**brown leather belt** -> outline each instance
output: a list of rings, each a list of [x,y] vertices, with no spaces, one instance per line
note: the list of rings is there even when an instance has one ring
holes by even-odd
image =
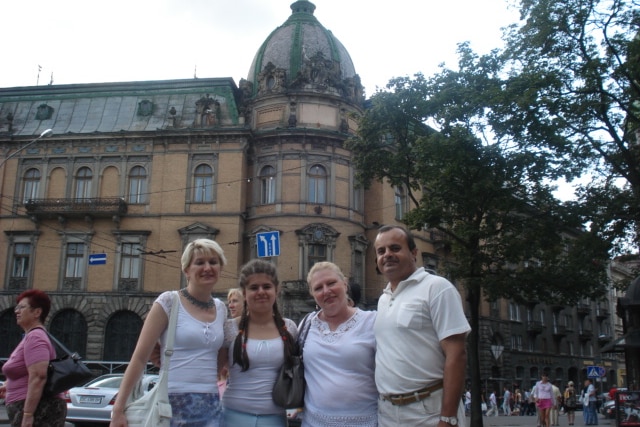
[[[430,396],[434,392],[442,388],[444,383],[440,380],[438,383],[428,386],[424,388],[411,393],[399,394],[395,395],[389,394],[386,395],[380,394],[380,399],[387,401],[394,405],[399,406],[403,406],[412,403],[418,402],[423,400]]]

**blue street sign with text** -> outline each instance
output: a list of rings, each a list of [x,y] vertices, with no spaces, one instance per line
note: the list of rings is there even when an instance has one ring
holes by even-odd
[[[280,255],[280,248],[279,231],[273,231],[271,232],[267,232],[257,233],[256,238],[257,249],[258,257],[271,257]]]

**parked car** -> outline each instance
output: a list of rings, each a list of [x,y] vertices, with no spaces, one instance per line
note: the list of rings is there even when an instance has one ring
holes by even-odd
[[[602,405],[601,409],[601,413],[607,418],[611,419],[615,419],[616,417],[616,412],[615,401],[614,399],[610,399]]]
[[[67,421],[75,424],[76,427],[80,427],[98,423],[108,424],[110,421],[111,412],[116,399],[119,388],[124,374],[109,374],[98,377],[79,387],[75,387],[64,393],[67,404]],[[148,391],[154,387],[160,376],[153,374],[144,374],[142,382],[142,386],[145,391]]]

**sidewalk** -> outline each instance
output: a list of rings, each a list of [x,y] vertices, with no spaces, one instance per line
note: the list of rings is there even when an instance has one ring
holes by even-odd
[[[483,427],[535,427],[537,423],[537,416],[501,416],[503,415],[497,417],[493,416],[488,417],[486,416],[483,417]],[[600,426],[608,426],[615,427],[616,423],[614,419],[607,419],[603,416],[599,414],[598,421]],[[575,422],[574,427],[580,427],[585,426],[582,412],[576,411]],[[566,415],[560,415],[558,419],[560,427],[569,427]],[[471,420],[467,417],[467,424],[468,426]]]

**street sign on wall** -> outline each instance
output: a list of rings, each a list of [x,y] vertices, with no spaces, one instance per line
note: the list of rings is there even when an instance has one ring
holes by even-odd
[[[279,231],[273,231],[271,232],[267,232],[257,233],[256,237],[257,251],[258,257],[271,257],[280,255],[280,248]]]
[[[97,253],[95,254],[90,254],[89,257],[89,265],[101,265],[106,264],[106,261],[107,257],[106,253]]]

